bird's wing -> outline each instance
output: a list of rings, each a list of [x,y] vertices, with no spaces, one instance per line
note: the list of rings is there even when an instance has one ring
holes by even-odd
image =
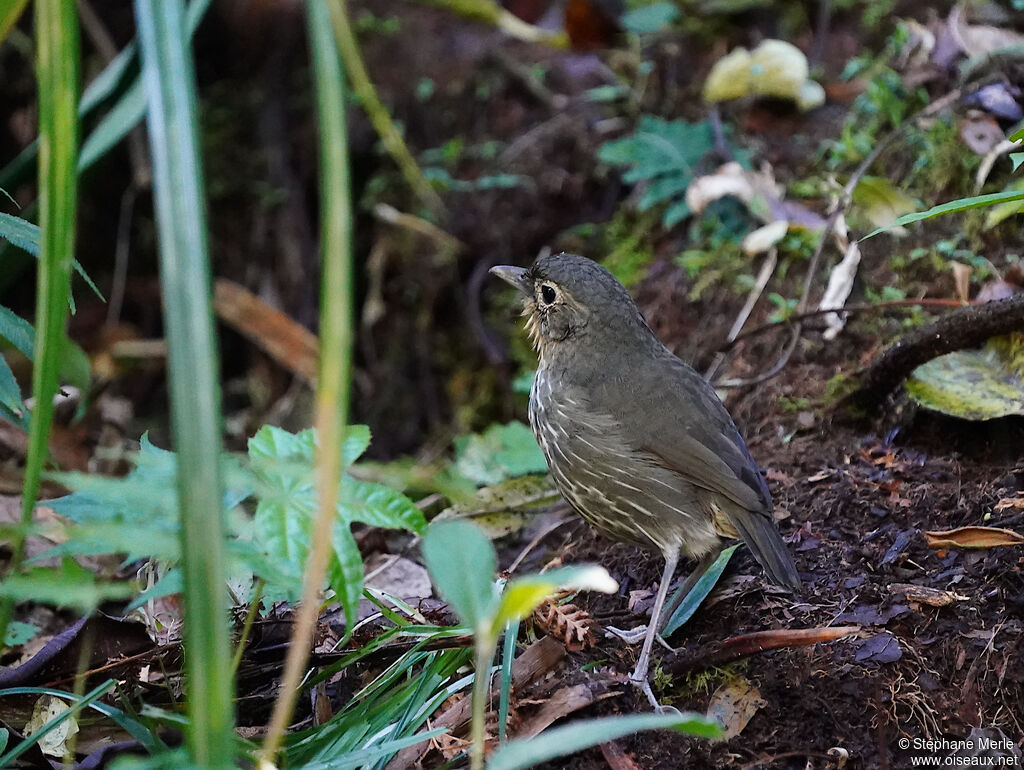
[[[651,371],[629,378],[629,398],[614,409],[625,436],[632,446],[655,457],[689,483],[722,495],[748,511],[770,513],[772,505],[768,488],[735,425],[711,386],[696,372],[666,350],[665,355],[650,362]]]

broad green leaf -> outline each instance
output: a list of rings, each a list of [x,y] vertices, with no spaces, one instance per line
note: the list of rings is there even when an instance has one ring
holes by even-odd
[[[531,738],[512,741],[498,748],[491,756],[487,766],[488,770],[521,770],[560,757],[567,756],[599,744],[648,730],[667,729],[689,735],[708,738],[719,738],[723,729],[714,721],[694,712],[684,712],[677,714],[637,714],[576,721],[544,732]]]
[[[249,458],[260,461],[260,469],[271,473],[276,464],[280,464],[283,471],[290,472],[300,468],[311,471],[311,465],[314,459],[316,444],[315,430],[307,429],[294,434],[275,426],[267,425],[260,429],[248,443]],[[342,448],[342,462],[346,468],[362,455],[370,444],[371,436],[368,426],[363,425],[352,425],[346,427],[344,442]]]
[[[455,467],[462,475],[478,484],[497,484],[505,479],[532,473],[544,473],[547,469],[547,465],[530,429],[522,423],[511,422],[505,425],[494,424],[481,434],[457,437],[455,441],[456,460]]]
[[[8,626],[3,644],[8,647],[18,646],[25,643],[33,638],[40,631],[39,627],[31,623],[16,621],[11,621]]]
[[[362,597],[364,574],[362,556],[347,521],[335,522],[332,532],[332,554],[328,568],[329,582],[341,602],[346,618],[346,630],[351,631],[355,625],[357,608]]]
[[[1012,415],[1024,415],[1024,333],[1015,334],[991,339],[982,349],[958,351],[941,356],[918,367],[906,383],[907,393],[919,404],[929,409],[967,420],[986,420]]]
[[[632,135],[605,143],[599,150],[598,157],[603,163],[628,167],[622,178],[629,183],[647,182],[647,187],[638,205],[641,211],[657,205],[668,204],[662,224],[669,228],[690,214],[684,198],[685,192],[693,178],[696,164],[714,145],[714,136],[709,122],[691,123],[682,120],[670,121],[647,115],[639,119],[636,129]]]
[[[897,188],[891,181],[883,177],[864,176],[853,191],[852,200],[858,212],[873,226],[877,228],[891,227],[899,217],[914,211],[919,203],[913,198]]]
[[[602,566],[584,566],[557,568],[544,573],[527,576],[509,582],[502,593],[497,612],[492,622],[492,633],[497,635],[506,624],[526,618],[546,599],[561,590],[593,590],[605,593],[614,593],[618,588],[618,584]]]
[[[995,193],[959,199],[935,206],[925,211],[903,215],[891,224],[877,229],[860,239],[862,241],[894,228],[944,215],[997,204],[1024,200],[1024,191],[1004,191],[1006,192]]]
[[[676,4],[669,2],[655,2],[626,12],[621,18],[621,24],[628,32],[637,35],[655,34],[668,28],[680,15],[680,9]]]
[[[667,638],[686,623],[695,613],[703,601],[714,588],[738,545],[734,545],[723,550],[716,560],[698,580],[680,605],[669,619],[662,631],[662,637]]]
[[[313,470],[316,436],[312,429],[293,434],[272,426],[265,426],[249,442],[249,452],[257,484],[258,501],[254,520],[254,542],[284,573],[301,575],[308,555],[316,504]],[[351,628],[362,590],[362,561],[349,530],[354,521],[378,527],[406,529],[417,533],[425,530],[426,522],[421,511],[401,493],[376,483],[360,481],[344,475],[340,484],[337,508],[338,516],[332,540],[332,553],[329,565],[329,582],[341,601]],[[342,462],[346,468],[364,452],[371,439],[367,426],[347,426],[342,449]]]
[[[1004,203],[996,204],[988,211],[985,221],[985,226],[987,230],[995,227],[1003,221],[1024,211],[1024,200],[1020,200]],[[1007,191],[1024,191],[1024,179],[1019,179],[1010,185]],[[1023,159],[1024,153],[1021,153]]]
[[[494,583],[497,561],[496,553],[489,539],[475,525],[462,521],[432,523],[424,536],[421,549],[427,569],[442,596],[455,610],[463,621],[475,629],[489,628],[498,602],[498,597]]]
[[[36,567],[21,573],[9,575],[0,584],[0,596],[19,602],[31,601],[88,612],[94,609],[103,601],[126,598],[135,593],[136,588],[133,584],[125,582],[116,583],[99,581],[93,574],[66,558],[59,568]]]

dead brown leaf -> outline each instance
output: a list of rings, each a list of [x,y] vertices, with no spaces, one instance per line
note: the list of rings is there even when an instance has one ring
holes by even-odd
[[[1024,493],[1018,493],[1017,497],[1012,497],[1002,498],[994,507],[995,511],[1016,510],[1024,510]]]
[[[549,635],[561,640],[569,651],[577,652],[592,646],[594,642],[591,626],[592,622],[588,613],[573,604],[560,604],[548,598],[534,612],[534,618],[537,624]]]
[[[928,531],[924,533],[928,547],[935,548],[983,549],[994,547],[1019,545],[1024,544],[1024,536],[1012,530],[1000,528],[977,526],[969,526],[946,531]]]
[[[722,725],[724,732],[720,740],[728,740],[740,734],[750,720],[765,703],[757,687],[743,676],[736,676],[725,683],[713,694],[707,712],[708,717],[717,721]]]
[[[280,310],[274,308],[239,284],[226,279],[218,279],[215,283],[214,305],[217,316],[234,329],[259,347],[282,366],[311,384],[315,382],[317,369],[317,337]]]
[[[898,583],[889,585],[888,589],[890,593],[905,596],[909,601],[936,607],[948,606],[956,601],[966,600],[968,597],[953,592],[919,585]]]

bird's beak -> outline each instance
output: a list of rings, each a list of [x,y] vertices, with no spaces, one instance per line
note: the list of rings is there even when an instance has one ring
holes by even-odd
[[[528,270],[520,267],[510,266],[497,266],[490,268],[489,273],[503,280],[511,285],[527,296],[532,296],[533,292],[533,282],[530,277]]]

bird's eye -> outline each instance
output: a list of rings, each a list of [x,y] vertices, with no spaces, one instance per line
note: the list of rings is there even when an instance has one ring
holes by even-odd
[[[555,288],[548,284],[541,285],[541,299],[544,304],[550,304],[554,302],[556,298],[556,293]]]

